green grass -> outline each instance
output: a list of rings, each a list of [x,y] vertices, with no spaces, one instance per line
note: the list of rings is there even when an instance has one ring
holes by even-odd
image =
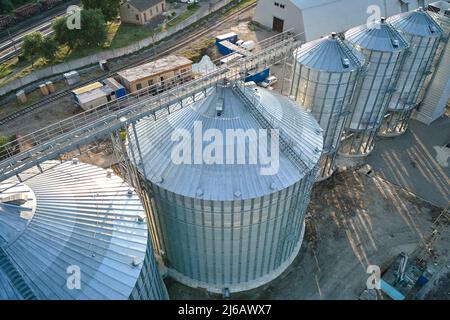
[[[112,40],[108,49],[112,49],[121,48],[144,39],[156,34],[161,31],[160,27],[152,29],[146,26],[138,26],[126,24],[120,24]]]
[[[207,53],[208,48],[214,47],[215,43],[215,39],[211,38],[206,38],[208,39],[204,39],[197,44],[196,44],[185,50],[180,53],[180,55],[196,63]]]
[[[239,3],[238,3],[234,6],[233,6],[224,13],[224,15],[227,15],[235,12],[238,11],[243,8],[252,3],[256,2],[258,0],[243,0]]]
[[[197,4],[192,4],[187,6],[187,10],[183,12],[175,18],[166,24],[166,28],[170,28],[175,26],[177,25],[191,16],[201,7]]]

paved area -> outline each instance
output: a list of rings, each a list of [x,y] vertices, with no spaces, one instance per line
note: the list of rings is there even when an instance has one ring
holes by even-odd
[[[450,145],[446,147],[450,142],[450,118],[445,116],[428,126],[427,126],[415,120],[411,120],[409,129],[405,134],[399,137],[386,139],[378,139],[373,153],[368,157],[367,162],[384,178],[409,190],[418,196],[440,207],[446,207],[450,197],[450,165],[449,167]]]
[[[352,171],[335,174],[330,180],[316,184],[313,191],[312,200],[309,208],[312,218],[308,220],[304,243],[299,254],[287,271],[269,284],[255,290],[232,295],[236,299],[357,299],[365,288],[367,277],[366,270],[368,265],[379,265],[383,271],[401,251],[411,252],[416,248],[418,241],[428,234],[432,221],[439,213],[440,209],[416,197],[411,193],[385,180],[375,174],[372,178],[364,174]],[[172,280],[166,279],[171,299],[219,299],[219,296],[211,296],[203,290],[195,290],[184,286]],[[447,229],[436,251],[440,252],[447,257],[450,244],[450,233]]]

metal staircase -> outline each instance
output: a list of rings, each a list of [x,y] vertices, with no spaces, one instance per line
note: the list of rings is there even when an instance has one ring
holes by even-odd
[[[0,248],[0,268],[6,275],[11,282],[14,287],[20,294],[25,300],[36,300],[37,298],[32,290],[26,283],[21,275],[17,270],[8,256],[2,248]]]
[[[196,95],[226,80],[237,80],[245,78],[247,73],[261,65],[270,65],[282,59],[286,55],[292,52],[301,43],[297,36],[287,33],[283,33],[272,38],[263,45],[260,51],[250,56],[242,58],[204,76],[173,88],[155,96],[148,96],[131,105],[124,105],[118,100],[95,109],[87,111],[49,126],[4,145],[0,151],[0,181],[15,176],[21,181],[20,173],[35,166],[42,172],[39,164],[50,159],[55,159],[66,153],[103,137],[107,137],[113,132],[149,116],[157,117],[159,112],[165,108],[169,114],[174,106],[185,107],[195,102]],[[190,102],[186,103],[188,97]]]
[[[277,129],[275,126],[276,121],[269,115],[264,115],[263,108],[260,103],[253,103],[243,91],[243,89],[238,85],[234,85],[233,90],[242,100],[245,103],[253,117],[258,121],[263,128],[268,130]],[[299,170],[302,173],[308,172],[310,169],[305,163],[302,159],[300,155],[294,150],[294,143],[289,137],[284,134],[282,130],[279,130],[279,140],[280,148],[285,154],[288,158]]]

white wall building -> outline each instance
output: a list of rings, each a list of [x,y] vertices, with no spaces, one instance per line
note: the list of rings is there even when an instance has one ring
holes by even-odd
[[[310,41],[328,35],[332,32],[343,32],[353,27],[366,23],[371,16],[375,18],[387,17],[414,9],[420,6],[424,6],[434,1],[424,0],[259,0],[254,17],[254,21],[280,32],[292,29],[296,34],[304,33],[303,38],[304,41]],[[377,13],[375,8],[370,6],[377,6],[379,9]]]

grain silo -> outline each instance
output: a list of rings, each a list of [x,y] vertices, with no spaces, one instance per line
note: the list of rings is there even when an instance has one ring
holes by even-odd
[[[429,124],[436,120],[444,114],[446,106],[448,105],[450,96],[450,44],[449,40],[450,36],[450,3],[443,1],[439,1],[429,4],[427,8],[428,12],[442,28],[444,32],[442,39],[435,56],[432,76],[428,78],[425,84],[425,89],[423,101],[421,101],[413,115],[416,119],[426,124]]]
[[[331,176],[335,168],[335,159],[340,143],[346,118],[349,114],[352,97],[361,69],[365,61],[363,55],[339,38],[334,32],[331,36],[304,44],[294,52],[294,68],[292,84],[290,94],[295,100],[306,107],[315,117],[324,131],[324,144],[319,180],[325,179]]]
[[[424,84],[425,78],[430,74],[432,63],[438,47],[440,38],[443,32],[441,28],[432,18],[428,13],[421,8],[419,9],[388,18],[388,22],[392,24],[405,38],[409,42],[410,46],[404,60],[400,71],[396,80],[397,86],[395,91],[390,99],[387,112],[379,132],[379,136],[396,136],[405,133],[413,110],[417,105],[419,94]]]
[[[352,104],[352,109],[346,123],[344,138],[339,152],[349,156],[367,156],[373,149],[375,136],[381,124],[387,108],[389,100],[395,86],[395,77],[398,73],[406,50],[409,46],[405,38],[383,18],[372,25],[365,24],[349,30],[345,33],[345,39],[357,49],[365,55],[366,65],[356,88]]]
[[[140,121],[135,128],[136,134],[130,134],[128,141],[129,154],[142,153],[142,159],[137,164],[138,171],[146,178],[142,185],[151,193],[154,220],[158,234],[157,246],[172,277],[188,286],[205,288],[211,292],[236,292],[257,287],[270,281],[282,273],[291,263],[299,251],[304,233],[304,219],[322,148],[322,131],[314,118],[289,99],[264,89],[244,86],[241,82],[216,85],[209,89],[192,105],[155,120],[152,116]],[[180,142],[184,145],[183,162],[178,161]],[[271,161],[264,160],[262,154],[270,155]],[[216,143],[213,151],[209,149],[213,141]]]
[[[121,179],[109,171],[75,161],[63,162],[49,161],[40,165],[45,170],[41,174],[37,168],[28,170],[21,174],[22,182],[11,180],[0,182],[0,299],[84,300],[123,299],[167,299],[167,293],[159,274],[148,231],[147,218],[139,199],[134,191]]]

